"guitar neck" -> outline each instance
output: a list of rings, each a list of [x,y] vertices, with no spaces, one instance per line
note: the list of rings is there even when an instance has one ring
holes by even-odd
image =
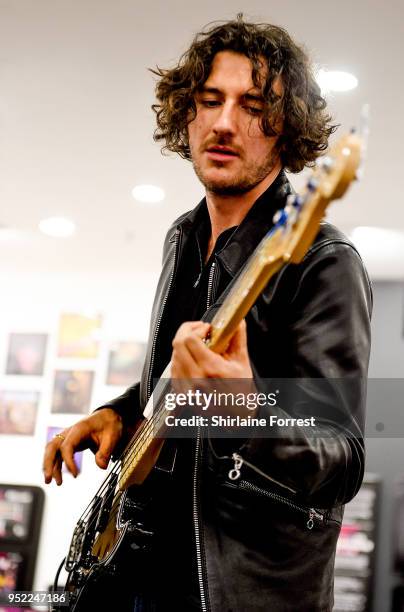
[[[247,314],[267,284],[269,280],[284,264],[286,260],[281,258],[272,260],[265,257],[263,242],[270,240],[273,245],[282,241],[282,230],[277,229],[263,240],[251,256],[211,322],[211,328],[207,346],[215,352],[220,353],[224,352],[232,335],[240,322]]]

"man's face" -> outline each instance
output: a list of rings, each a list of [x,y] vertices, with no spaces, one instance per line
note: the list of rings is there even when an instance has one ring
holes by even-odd
[[[264,103],[261,92],[252,82],[252,64],[246,56],[230,51],[220,51],[214,58],[211,71],[201,90],[195,95],[196,117],[188,126],[189,142],[193,165],[196,173],[208,192],[224,195],[234,195],[244,193],[256,186],[271,172],[279,158],[275,148],[277,137],[268,137],[261,131],[260,124]],[[282,86],[278,82],[278,90]]]

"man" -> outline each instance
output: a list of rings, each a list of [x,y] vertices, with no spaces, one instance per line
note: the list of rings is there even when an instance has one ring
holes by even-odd
[[[333,602],[333,560],[344,504],[358,492],[364,471],[363,420],[364,402],[363,381],[366,377],[369,354],[370,285],[357,251],[338,230],[325,223],[312,246],[301,265],[285,267],[270,283],[235,333],[223,355],[212,353],[203,342],[223,292],[272,225],[273,213],[284,206],[291,189],[283,169],[295,172],[312,163],[324,148],[333,129],[306,56],[285,31],[272,25],[245,23],[240,15],[237,19],[201,32],[173,70],[157,70],[156,139],[165,141],[165,147],[192,161],[196,174],[205,187],[206,196],[196,208],[175,221],[165,240],[162,271],[153,308],[149,346],[141,381],[48,444],[44,463],[45,481],[61,483],[62,460],[75,476],[74,450],[92,447],[97,465],[106,469],[113,449],[138,425],[154,384],[171,358],[173,379],[215,378],[254,379],[259,388],[264,378],[349,378],[353,383],[349,391],[330,385],[325,395],[304,385],[304,413],[314,412],[320,420],[320,438],[293,428],[275,438],[196,441],[180,440],[170,497],[158,513],[156,542],[137,588],[136,609],[234,611],[331,611]],[[352,417],[357,436],[338,425],[337,413]],[[233,482],[228,476],[231,469],[243,477]],[[241,457],[241,464],[233,462],[234,451]]]

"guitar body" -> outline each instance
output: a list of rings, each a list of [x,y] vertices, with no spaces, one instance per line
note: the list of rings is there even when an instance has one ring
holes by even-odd
[[[118,609],[124,612],[131,612],[134,606],[128,604],[133,600],[134,579],[136,576],[136,568],[141,566],[144,553],[130,532],[130,526],[120,529],[115,548],[108,558],[99,562],[90,562],[78,563],[69,575],[64,589],[70,596],[69,611],[74,612],[85,612],[91,610],[109,610]],[[52,607],[53,612],[61,612],[67,608]],[[136,551],[131,548],[132,541],[140,548]]]
[[[153,517],[157,514],[165,491],[169,489],[176,458],[176,449],[171,443],[166,443],[156,464],[142,484],[131,485],[124,492],[114,496],[110,488],[116,484],[113,479],[105,490],[103,496],[98,495],[94,499],[85,523],[79,521],[76,526],[65,565],[68,575],[64,591],[69,593],[69,611],[74,612],[87,612],[91,610],[109,610],[118,609],[122,612],[133,612],[133,601],[138,585],[142,584],[141,575],[147,558],[152,550],[155,533]],[[63,612],[67,607],[53,605],[52,612]]]

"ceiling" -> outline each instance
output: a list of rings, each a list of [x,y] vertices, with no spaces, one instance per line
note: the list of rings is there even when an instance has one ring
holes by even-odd
[[[311,0],[293,2],[206,0],[202,3],[168,0],[146,3],[133,0],[82,0],[78,3],[65,0],[0,0],[0,224],[18,232],[13,238],[0,240],[0,269],[71,272],[104,271],[156,273],[160,264],[161,242],[168,224],[180,213],[193,207],[204,194],[189,163],[173,156],[163,157],[152,139],[154,120],[152,109],[154,80],[147,67],[172,65],[188,45],[195,32],[212,20],[233,18],[240,10],[249,18],[280,24],[309,49],[315,61],[323,67],[353,71],[360,85],[354,92],[334,94],[329,103],[342,132],[357,124],[363,103],[371,104],[370,137],[364,179],[330,210],[330,219],[347,232],[357,226],[378,226],[404,231],[404,211],[399,180],[402,163],[404,84],[402,76],[404,4],[398,0],[389,0],[388,4],[372,0],[328,2]],[[374,257],[365,253],[373,277],[401,279],[404,275],[404,241],[385,259],[383,239]],[[78,230],[74,237],[60,240],[41,235],[37,230],[38,221],[50,215],[64,215],[75,220]],[[153,206],[134,202],[130,190],[137,183],[154,183],[166,190],[166,200]],[[298,187],[300,178],[292,177]]]

